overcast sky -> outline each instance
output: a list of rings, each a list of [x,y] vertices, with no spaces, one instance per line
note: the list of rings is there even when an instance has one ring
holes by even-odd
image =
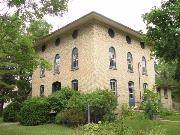
[[[141,17],[143,13],[149,12],[152,7],[157,6],[159,7],[161,4],[161,0],[70,0],[68,7],[68,12],[63,15],[63,17],[45,17],[46,20],[53,25],[53,31],[83,16],[84,15],[88,14],[89,12],[94,11],[125,25],[133,29],[138,31],[141,30],[145,31],[146,28],[142,18]]]

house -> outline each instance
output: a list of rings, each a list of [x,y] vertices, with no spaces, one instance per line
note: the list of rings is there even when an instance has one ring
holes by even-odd
[[[45,37],[45,38],[39,40],[36,46],[37,51],[41,56],[49,61],[53,66],[52,70],[48,71],[41,67],[36,70],[35,71],[32,77],[32,96],[46,96],[64,87],[68,86],[81,92],[90,92],[99,88],[109,88],[118,98],[118,102],[120,106],[125,103],[129,104],[131,106],[139,105],[142,99],[142,96],[146,88],[153,88],[155,81],[154,60],[150,56],[150,47],[141,42],[141,34],[138,32],[128,27],[123,25],[95,12],[92,12],[88,14]]]

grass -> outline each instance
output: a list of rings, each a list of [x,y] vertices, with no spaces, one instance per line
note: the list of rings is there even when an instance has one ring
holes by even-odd
[[[180,131],[180,122],[168,122],[153,120],[144,119],[142,115],[141,117],[142,114],[138,114],[140,115],[135,117],[138,117],[134,119],[135,118],[129,118],[125,119],[125,122],[124,122],[126,126],[130,127],[135,130],[137,131],[140,130],[147,130],[151,129],[155,127],[157,128],[161,128],[166,130],[166,134],[164,135],[179,135]]]
[[[4,122],[3,121],[3,118],[1,116],[0,118],[0,123]]]
[[[10,125],[4,124],[6,125],[0,124],[0,135],[70,135],[73,131],[73,129],[57,125],[53,124],[49,124],[36,126],[30,126],[14,125]]]
[[[165,116],[161,117],[166,120],[176,121],[180,121],[180,115],[176,114],[172,114],[174,115]]]

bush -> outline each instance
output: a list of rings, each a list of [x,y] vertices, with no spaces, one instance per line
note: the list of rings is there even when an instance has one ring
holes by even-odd
[[[80,94],[79,92],[71,89],[67,87],[63,88],[59,91],[54,93],[48,97],[46,98],[48,99],[46,99],[49,104],[50,104],[51,110],[56,111],[54,112],[59,112],[65,110],[67,106],[69,99],[74,95]]]
[[[3,114],[3,121],[6,122],[17,122],[19,119],[19,114],[21,106],[21,103],[17,102],[13,102],[11,103],[4,109]]]
[[[20,117],[21,115],[20,120],[21,124],[30,126],[37,125],[45,123],[49,120],[50,104],[43,98],[32,98],[27,100],[23,103],[20,113]]]
[[[67,110],[62,112],[61,112],[57,114],[56,119],[56,123],[61,124],[65,124],[71,126],[77,126],[81,124],[84,124],[86,120],[83,112],[79,112],[72,110]]]
[[[113,93],[107,90],[98,90],[91,93],[84,94],[78,95],[73,95],[69,101],[67,107],[67,108],[72,110],[81,111],[86,115],[87,115],[88,107],[88,103],[90,104],[91,114],[91,119],[93,122],[97,122],[103,120],[109,120],[108,116],[109,117],[114,117],[114,109],[116,108],[117,104],[117,97],[113,95]]]
[[[133,116],[135,114],[133,110],[132,111],[132,107],[131,109],[127,104],[123,104],[125,105],[122,105],[121,110],[121,116],[124,117]]]
[[[142,105],[140,106],[144,106],[141,108],[144,108],[145,114],[146,117],[150,119],[153,119],[154,115],[160,114],[161,108],[162,104],[161,106],[160,99],[157,93],[154,93],[154,92],[150,90],[146,90],[144,93]]]

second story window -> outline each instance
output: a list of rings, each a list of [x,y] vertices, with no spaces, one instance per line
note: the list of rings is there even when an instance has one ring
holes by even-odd
[[[44,95],[44,85],[41,85],[40,88],[40,97],[43,97]]]
[[[128,36],[126,36],[126,40],[128,44],[131,44],[131,38]]]
[[[59,74],[60,73],[60,69],[59,71],[60,67],[60,55],[58,54],[56,54],[54,61],[54,74]]]
[[[164,98],[167,99],[168,99],[168,92],[167,88],[164,88]]]
[[[77,69],[78,67],[78,49],[76,48],[75,47],[72,51],[72,69]]]
[[[40,75],[41,79],[43,77],[45,77],[45,68],[42,64],[40,67]]]
[[[129,72],[133,72],[133,58],[131,53],[129,51],[127,54],[127,58],[128,70]]]
[[[78,90],[78,80],[72,80],[71,84],[72,82],[72,89],[77,90]]]
[[[110,82],[110,87],[111,91],[115,94],[113,95],[117,95],[117,80],[113,79],[111,79]]]
[[[110,47],[109,49],[109,53],[110,67],[111,69],[116,68],[116,56],[114,47]]]
[[[142,58],[142,73],[143,75],[147,75],[147,69],[146,60],[144,56]]]

